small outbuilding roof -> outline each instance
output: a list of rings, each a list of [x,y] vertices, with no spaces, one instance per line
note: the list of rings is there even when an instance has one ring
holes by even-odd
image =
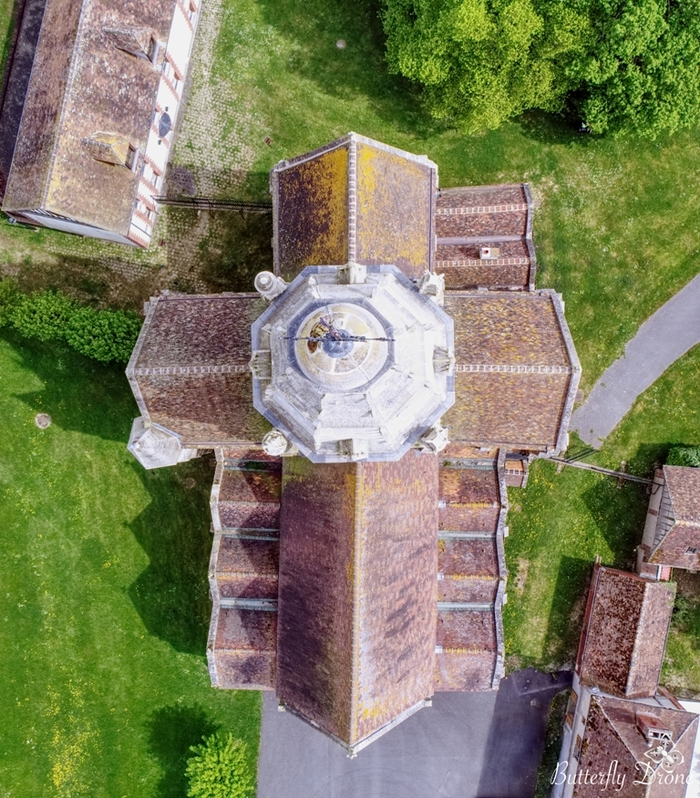
[[[577,781],[573,794],[576,798],[601,798],[611,793],[624,798],[684,798],[692,761],[694,744],[698,726],[698,716],[689,712],[636,702],[625,699],[592,695],[582,744]],[[658,744],[646,736],[645,731],[650,725],[665,730],[670,738],[665,749],[675,753],[668,759],[658,752]],[[605,782],[604,778],[614,765],[617,782]],[[601,774],[604,780],[589,778],[594,774]]]
[[[580,646],[577,667],[582,683],[613,695],[630,698],[650,697],[655,695],[662,665],[675,594],[675,585],[663,582],[651,582],[634,574],[596,565],[590,589],[585,623]]]

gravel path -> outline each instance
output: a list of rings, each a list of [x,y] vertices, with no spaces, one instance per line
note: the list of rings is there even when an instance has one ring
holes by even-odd
[[[585,401],[573,414],[570,428],[577,431],[583,441],[598,449],[603,441],[630,410],[638,396],[654,383],[675,361],[700,341],[700,275],[698,275],[640,326],[639,331],[627,345],[624,355],[612,364],[602,375]]]

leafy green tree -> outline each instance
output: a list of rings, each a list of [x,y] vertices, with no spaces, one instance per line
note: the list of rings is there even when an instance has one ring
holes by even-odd
[[[534,0],[385,0],[383,22],[387,38],[387,56],[390,69],[423,85],[427,105],[435,117],[454,121],[467,132],[497,127],[504,121],[530,108],[558,111],[562,109],[568,92],[572,87],[566,69],[572,54],[581,50],[590,28],[586,15],[571,9],[565,2],[538,3]]]
[[[188,797],[193,798],[251,798],[255,783],[248,764],[245,742],[234,738],[230,732],[217,732],[207,737],[203,738],[203,742],[189,749],[195,754],[188,761],[186,772],[189,782]]]
[[[387,57],[390,69],[422,85],[426,103],[434,117],[452,121],[466,132],[495,127],[528,109],[567,112],[584,121],[593,133],[633,133],[653,138],[663,131],[673,132],[700,122],[700,16],[696,0],[384,0],[383,22],[387,38]]]
[[[580,116],[594,133],[631,133],[653,138],[664,132],[670,132],[696,125],[700,120],[700,12],[695,0],[578,0],[587,7],[592,33],[585,51],[569,67],[569,78],[579,86],[573,103]]]

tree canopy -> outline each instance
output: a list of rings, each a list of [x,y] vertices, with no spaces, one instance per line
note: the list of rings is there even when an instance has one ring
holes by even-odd
[[[530,108],[576,115],[594,133],[622,134],[630,132],[650,137],[696,124],[700,118],[700,17],[695,0],[384,0],[383,22],[387,38],[387,56],[390,69],[422,85],[427,106],[436,118],[451,120],[467,132],[494,127]]]
[[[219,731],[204,738],[201,744],[189,748],[194,755],[187,761],[186,774],[189,782],[188,797],[193,798],[251,798],[255,783],[248,764],[246,746],[244,742],[234,738],[230,732]]]

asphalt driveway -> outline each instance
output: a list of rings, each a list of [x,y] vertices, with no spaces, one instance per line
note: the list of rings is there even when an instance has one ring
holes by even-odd
[[[549,703],[556,693],[570,685],[571,675],[563,672],[557,678],[532,670],[518,672],[503,680],[498,693],[440,693],[433,698],[433,707],[422,709],[350,760],[339,746],[291,714],[278,711],[275,695],[264,693],[258,798],[532,798],[543,744]]]

